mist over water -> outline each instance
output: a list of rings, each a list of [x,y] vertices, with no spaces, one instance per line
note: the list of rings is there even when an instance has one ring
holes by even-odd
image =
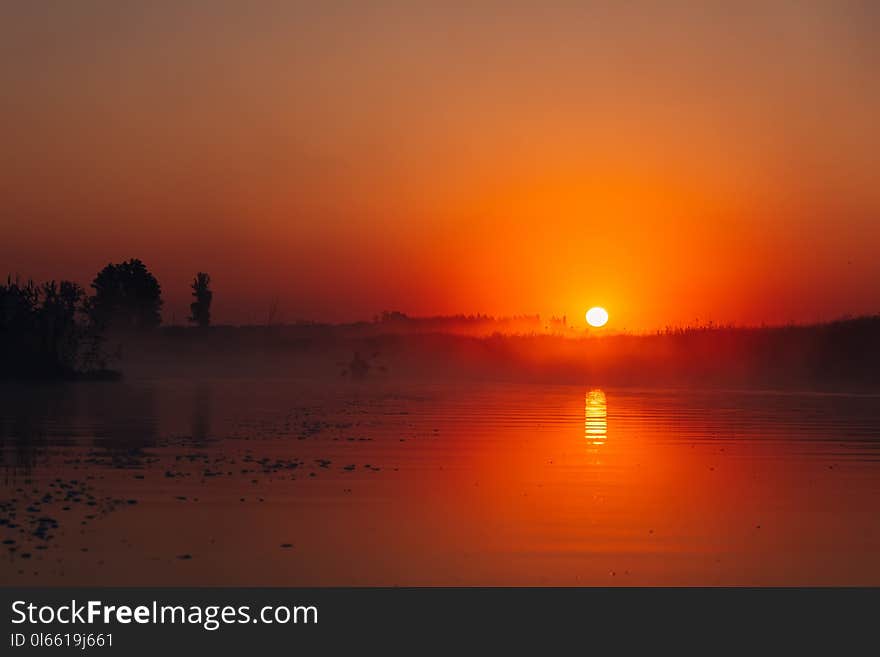
[[[876,395],[601,388],[590,386],[465,383],[424,384],[383,382],[156,378],[121,383],[3,387],[0,402],[3,480],[0,489],[0,580],[5,584],[214,585],[695,584],[880,584],[880,517],[880,399]]]

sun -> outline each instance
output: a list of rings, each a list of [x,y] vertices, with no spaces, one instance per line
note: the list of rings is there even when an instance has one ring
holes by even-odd
[[[596,328],[604,326],[608,321],[609,317],[608,313],[604,308],[596,306],[589,309],[586,313],[586,320],[589,325]]]

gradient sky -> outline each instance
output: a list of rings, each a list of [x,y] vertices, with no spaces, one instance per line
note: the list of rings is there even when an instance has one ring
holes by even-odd
[[[365,2],[59,2],[7,0],[0,5],[0,226],[0,267],[33,278],[71,278],[86,284],[106,262],[139,256],[156,273],[166,293],[166,321],[185,317],[191,276],[202,269],[214,277],[216,321],[264,322],[274,298],[283,319],[354,320],[391,308],[414,314],[466,313],[567,315],[580,323],[589,305],[607,306],[614,329],[644,330],[698,320],[747,324],[805,321],[880,311],[880,71],[879,10],[870,2],[649,3],[513,2]]]

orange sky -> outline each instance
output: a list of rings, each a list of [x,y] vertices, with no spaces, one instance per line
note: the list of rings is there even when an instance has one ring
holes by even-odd
[[[589,305],[606,305],[614,329],[644,330],[701,319],[746,324],[815,320],[880,310],[880,130],[879,48],[873,35],[879,14],[869,3],[812,2],[735,4],[723,11],[695,3],[637,3],[624,10],[612,3],[478,2],[465,11],[455,3],[124,2],[34,3],[15,0],[0,8],[0,81],[3,91],[0,172],[0,266],[28,277],[72,278],[85,284],[108,261],[139,256],[156,273],[166,293],[166,321],[185,317],[189,281],[198,269],[214,277],[216,321],[263,322],[276,297],[281,319],[354,320],[395,308],[411,314],[469,313],[567,315],[580,321]]]

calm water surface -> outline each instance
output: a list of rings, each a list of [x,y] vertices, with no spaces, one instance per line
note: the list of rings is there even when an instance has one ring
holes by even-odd
[[[880,396],[596,389],[566,386],[462,385],[313,385],[298,381],[164,381],[1,388],[0,410],[3,478],[0,490],[0,584],[215,585],[537,585],[880,584]]]

